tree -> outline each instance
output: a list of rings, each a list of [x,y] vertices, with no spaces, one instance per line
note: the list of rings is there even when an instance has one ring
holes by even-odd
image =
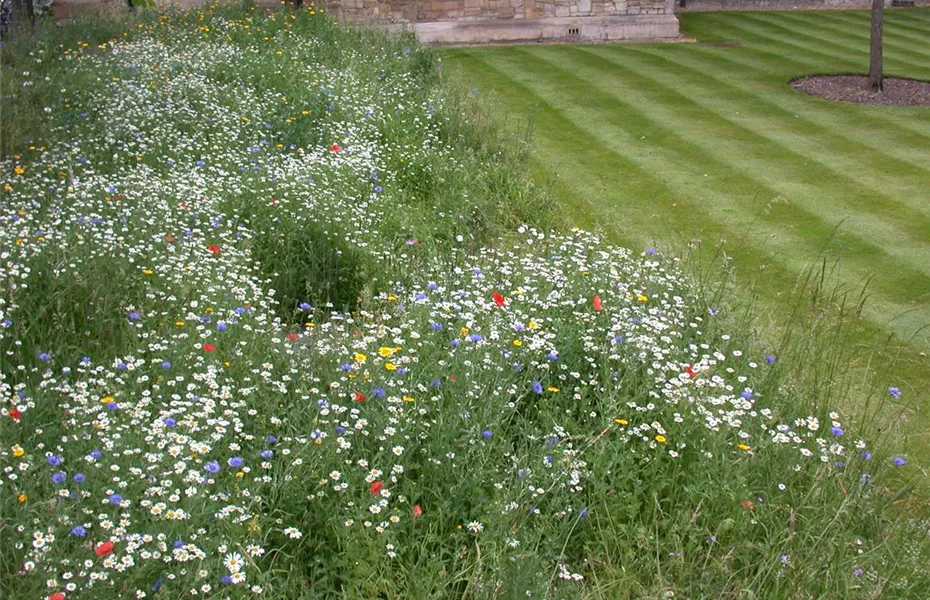
[[[869,83],[870,87],[873,92],[881,92],[883,87],[883,73],[882,50],[884,0],[872,0],[871,23],[870,59],[869,76]]]
[[[17,28],[21,27],[25,24],[32,26],[35,24],[35,14],[33,0],[11,0],[11,16],[10,20],[13,28]]]

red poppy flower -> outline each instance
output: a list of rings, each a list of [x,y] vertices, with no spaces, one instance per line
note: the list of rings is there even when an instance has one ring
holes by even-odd
[[[164,239],[165,239],[166,242],[173,242],[174,240],[173,236],[169,235],[166,235]]]
[[[599,295],[595,295],[592,301],[592,305],[595,310],[598,311],[604,310]]]
[[[215,255],[219,255],[221,251],[219,246],[217,245],[210,245],[209,247],[208,245],[208,250]]]
[[[456,381],[457,379],[456,375],[450,375],[449,378],[450,381]]]
[[[495,292],[491,295],[493,300],[498,307],[505,307],[505,300],[504,296],[497,292]]]
[[[9,410],[9,415],[14,421],[19,422],[21,418],[21,412],[16,408],[14,407]]]
[[[688,375],[692,378],[696,377],[698,373],[693,369],[691,365],[687,365],[685,370]]]
[[[114,541],[106,541],[97,546],[94,550],[95,555],[98,557],[102,557],[107,555],[111,553],[115,545]]]
[[[422,516],[423,512],[422,508],[418,504],[413,506],[413,513],[414,517],[418,517]]]
[[[754,502],[750,500],[746,499],[748,500],[743,500],[741,503],[741,507],[744,509],[749,510],[753,510],[755,506]]]
[[[286,338],[290,341],[295,341],[299,339],[300,335],[297,333],[292,332],[292,333],[287,334]]]
[[[370,489],[372,494],[378,494],[381,490],[384,484],[380,481],[376,481],[371,484]]]
[[[366,396],[360,392],[355,391],[357,392],[352,392],[353,397],[358,403],[362,403],[366,400]]]
[[[338,143],[334,143],[333,145],[332,143],[331,150],[335,153],[340,153],[342,149]]]
[[[66,600],[66,597],[64,593],[60,592],[57,592],[53,593],[48,596],[48,600]]]
[[[215,351],[215,347],[211,344],[204,344],[202,349],[206,352],[211,353]]]

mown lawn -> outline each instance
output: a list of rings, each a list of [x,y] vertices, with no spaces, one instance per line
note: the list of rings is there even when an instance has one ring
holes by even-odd
[[[869,16],[868,12],[802,12],[681,14],[682,31],[698,43],[625,45],[533,46],[450,49],[443,54],[446,69],[463,74],[466,83],[486,95],[517,124],[533,119],[533,166],[538,175],[552,179],[556,195],[579,225],[601,227],[616,241],[638,248],[656,244],[679,248],[698,238],[708,250],[725,239],[724,251],[734,260],[741,283],[754,288],[777,313],[787,311],[787,297],[806,268],[823,259],[836,266],[826,286],[843,286],[855,295],[867,284],[868,297],[855,343],[881,344],[890,336],[901,342],[897,374],[914,399],[926,394],[930,325],[930,108],[884,107],[832,103],[801,94],[787,85],[791,79],[808,74],[864,72],[868,64]],[[930,10],[891,10],[886,15],[885,62],[887,75],[930,79]]]

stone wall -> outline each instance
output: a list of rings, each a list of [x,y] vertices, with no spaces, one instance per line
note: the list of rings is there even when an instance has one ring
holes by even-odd
[[[674,14],[675,0],[324,0],[331,10],[345,20],[411,28],[423,42],[433,44],[465,44],[549,41],[602,41],[676,39],[679,35],[677,19]]]
[[[557,17],[639,15],[654,15],[667,14],[668,0],[390,0],[333,0],[327,4],[348,19],[372,19],[380,21],[413,23],[419,21],[429,22],[494,20],[501,19],[533,19]]]

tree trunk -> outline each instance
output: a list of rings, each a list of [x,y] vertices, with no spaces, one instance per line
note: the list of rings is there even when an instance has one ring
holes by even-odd
[[[11,0],[11,6],[10,23],[13,29],[21,28],[25,25],[33,26],[35,23],[35,18],[33,0]]]
[[[869,84],[872,91],[877,92],[882,92],[883,82],[882,45],[883,27],[884,0],[872,0],[871,25],[870,60],[869,75]]]

